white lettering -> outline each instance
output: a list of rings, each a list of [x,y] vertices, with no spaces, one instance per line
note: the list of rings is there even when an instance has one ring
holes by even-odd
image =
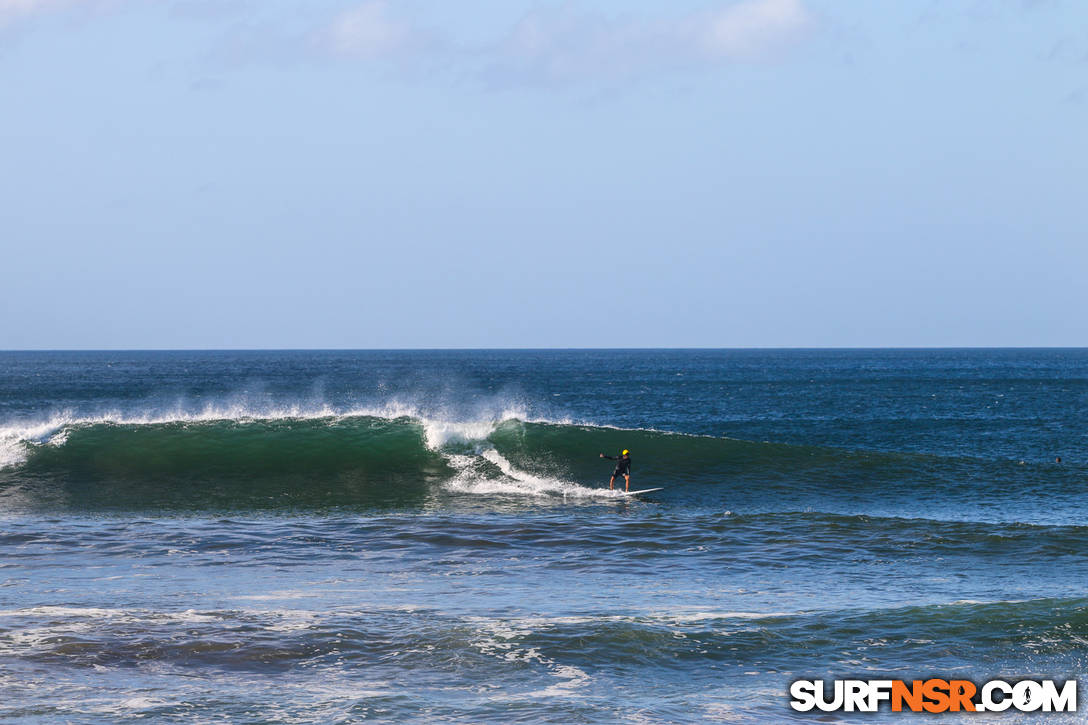
[[[1047,680],[1042,682],[1044,701],[1043,710],[1047,712],[1055,711],[1060,712],[1075,712],[1077,708],[1077,680],[1066,680],[1059,693],[1055,681]]]
[[[790,692],[792,699],[789,705],[795,710],[803,712],[807,712],[816,706],[816,687],[814,681],[802,680],[793,682],[790,688]]]
[[[1008,683],[1000,680],[993,680],[988,682],[982,687],[981,696],[985,711],[991,711],[1000,712],[1006,710],[1012,705],[1012,701],[1011,696],[1014,689]],[[1003,695],[1002,699],[998,700],[994,700],[993,693],[999,690]]]

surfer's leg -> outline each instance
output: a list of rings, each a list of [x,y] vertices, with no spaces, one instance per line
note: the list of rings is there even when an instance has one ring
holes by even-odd
[[[629,491],[630,480],[630,476],[626,474],[624,475],[625,481],[625,491]]]
[[[613,486],[615,478],[615,474],[610,478],[609,485],[609,490],[613,490]]]

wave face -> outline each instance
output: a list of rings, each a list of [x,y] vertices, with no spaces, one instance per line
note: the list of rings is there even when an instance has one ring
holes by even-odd
[[[166,507],[313,507],[338,502],[377,502],[393,490],[405,495],[451,473],[442,457],[424,445],[418,425],[375,418],[329,419],[175,422],[147,424],[115,423],[72,424],[62,427],[56,436],[42,444],[28,444],[24,461],[7,471],[7,475],[35,489],[34,495],[66,507],[143,508]]]
[[[505,419],[447,420],[395,413],[300,414],[296,411],[274,417],[130,417],[66,419],[5,430],[7,463],[0,471],[0,492],[10,509],[73,509],[286,510],[340,507],[416,507],[458,494],[485,497],[601,501],[610,497],[604,489],[612,464],[596,454],[626,448],[633,450],[635,488],[664,487],[659,496],[699,506],[768,510],[853,511],[860,503],[868,515],[896,515],[909,500],[914,514],[940,518],[999,518],[1012,521],[1055,523],[1055,502],[1066,502],[1070,521],[1080,510],[1080,469],[909,453],[864,452],[582,424]],[[967,488],[975,497],[947,495]],[[1003,484],[1016,479],[1015,489]]]

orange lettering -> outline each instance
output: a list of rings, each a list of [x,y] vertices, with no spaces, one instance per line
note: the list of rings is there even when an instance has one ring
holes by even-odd
[[[891,701],[891,709],[895,712],[901,712],[903,707],[903,703],[906,702],[908,708],[914,712],[921,712],[923,707],[922,681],[916,680],[912,681],[911,687],[908,687],[906,683],[900,680],[896,680],[892,682]]]
[[[924,695],[929,701],[924,703],[923,706],[926,712],[935,713],[939,713],[947,711],[949,707],[949,683],[944,680],[935,678],[924,682],[922,690]]]
[[[953,680],[949,682],[950,688],[950,709],[957,712],[961,710],[971,712],[975,712],[975,706],[971,699],[976,694],[976,687],[972,682],[965,680]]]

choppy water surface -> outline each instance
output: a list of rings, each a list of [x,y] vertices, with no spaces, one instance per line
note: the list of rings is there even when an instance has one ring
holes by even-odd
[[[1088,652],[1088,350],[934,351],[705,351],[94,353],[0,353],[0,717],[35,722],[192,721],[725,722],[807,721],[787,708],[787,686],[796,677],[1081,677]],[[632,449],[635,486],[665,488],[640,499],[622,499],[604,491],[612,465],[597,455]]]

